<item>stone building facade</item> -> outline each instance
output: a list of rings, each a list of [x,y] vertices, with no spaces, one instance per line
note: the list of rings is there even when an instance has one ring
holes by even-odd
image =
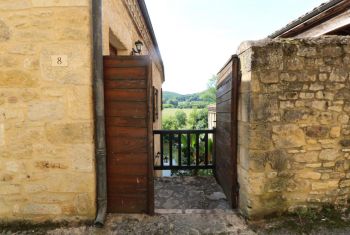
[[[208,105],[208,129],[212,129],[216,127],[216,106],[215,104],[213,105]]]
[[[92,0],[8,0],[0,2],[0,174],[0,221],[29,220],[34,221],[55,220],[94,220],[96,213],[96,187],[93,83]],[[109,55],[112,44],[121,56],[129,54],[136,40],[142,40],[145,46],[143,54],[150,54],[153,62],[153,83],[160,91],[164,76],[162,62],[155,39],[150,36],[152,29],[146,24],[145,13],[140,13],[139,1],[123,0],[104,0],[103,5],[103,47],[104,55]],[[160,128],[161,117],[154,124],[154,128]]]
[[[291,211],[299,207],[317,207],[327,203],[339,205],[347,205],[350,194],[350,126],[349,122],[350,110],[350,84],[349,79],[350,37],[324,37],[311,39],[278,39],[244,43],[240,46],[239,53],[241,64],[242,78],[239,99],[239,123],[238,172],[240,207],[242,213],[251,218],[259,218],[267,215]]]
[[[95,182],[92,93],[91,18],[89,2],[84,0],[68,1],[44,1],[38,0],[24,1],[0,1],[0,42],[1,46],[0,65],[0,183],[0,219],[5,220],[32,219],[37,220],[64,218],[76,215],[82,218],[93,218],[95,213]],[[67,56],[67,66],[56,66],[58,55]]]

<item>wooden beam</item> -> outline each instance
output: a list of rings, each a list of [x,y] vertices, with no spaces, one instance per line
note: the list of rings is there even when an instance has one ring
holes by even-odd
[[[350,24],[350,9],[345,12],[330,19],[296,36],[297,37],[318,37],[329,33],[330,32],[335,31],[341,28]]]
[[[304,21],[299,24],[280,34],[276,36],[273,35],[273,39],[275,37],[289,38],[287,37],[296,37],[304,32],[321,24],[343,13],[349,9],[350,5],[350,1],[344,1],[318,14],[311,18]]]

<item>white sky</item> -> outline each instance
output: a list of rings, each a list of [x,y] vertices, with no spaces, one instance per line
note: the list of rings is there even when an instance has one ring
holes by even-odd
[[[176,92],[184,94],[198,92],[206,89],[207,80],[217,73],[230,57],[235,52],[242,41],[262,39],[284,26],[288,23],[321,4],[324,0],[145,0],[149,12],[165,66],[165,82],[162,90]]]

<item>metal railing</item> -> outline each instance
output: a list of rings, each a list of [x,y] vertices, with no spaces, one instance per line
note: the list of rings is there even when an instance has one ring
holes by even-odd
[[[215,130],[153,130],[154,140],[154,146],[157,146],[156,141],[159,141],[160,151],[154,154],[154,170],[185,170],[208,169],[214,169],[215,165]]]

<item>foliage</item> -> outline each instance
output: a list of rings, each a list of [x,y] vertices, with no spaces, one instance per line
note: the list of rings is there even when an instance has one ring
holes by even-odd
[[[205,108],[210,104],[206,101],[193,101],[189,102],[185,101],[186,102],[178,102],[178,103],[177,107],[181,109],[196,108],[200,108],[198,109]]]
[[[171,104],[163,104],[163,108],[166,109],[175,107]]]
[[[171,108],[167,109],[163,109],[162,113],[162,117],[164,118],[172,116],[175,116],[175,113],[179,110],[183,111],[187,114],[186,115],[188,119],[189,115],[192,111],[192,109],[180,109],[174,108]]]
[[[212,170],[204,169],[201,169],[197,170],[173,170],[171,171],[171,175],[180,176],[189,176],[193,175],[200,176],[212,176],[213,174]],[[191,165],[195,165],[196,157],[196,135],[191,135],[190,140],[190,163]],[[203,164],[205,161],[205,146],[204,135],[199,137],[199,164]],[[186,156],[187,154],[187,138],[182,137],[181,140],[181,152],[182,156]],[[210,138],[208,138],[208,160],[212,159],[212,155],[211,154],[213,151],[213,140]],[[181,160],[182,165],[187,165],[187,158],[183,157]]]
[[[207,107],[209,103],[215,102],[215,88],[211,88],[214,90],[208,90],[199,94],[185,95],[185,96],[169,92],[165,92],[163,96],[165,101],[163,107],[168,109],[163,110],[163,118],[162,129],[170,130],[187,129],[208,129],[208,111]],[[213,175],[212,170],[172,170],[171,175],[183,176],[186,175],[199,175],[204,176]],[[191,164],[194,164],[196,160],[196,136],[191,134],[190,143],[190,160]],[[205,159],[204,155],[205,151],[204,140],[202,135],[199,142],[200,163],[204,163]],[[182,156],[187,156],[187,138],[182,137],[181,140],[181,150]],[[164,150],[167,157],[169,154],[169,140],[168,136],[165,136],[165,146]],[[212,139],[208,138],[209,159],[212,159],[211,155],[213,147]],[[173,150],[173,157],[177,156],[178,146],[176,147],[177,142],[175,139]],[[187,165],[187,158],[183,157],[181,161],[183,165]],[[177,107],[181,109],[173,109],[173,107]]]
[[[208,128],[208,109],[206,108],[207,109],[202,109],[198,111],[199,110],[195,109],[190,113],[188,121],[188,126],[192,129],[204,129]]]
[[[179,127],[181,128],[185,126],[186,126],[187,118],[187,116],[185,112],[181,110],[179,110],[175,112],[175,117]]]
[[[163,117],[162,129],[170,130],[187,129],[208,129],[208,110],[206,109],[180,110],[170,109],[167,111],[162,111],[167,113]],[[171,175],[203,175],[201,176],[213,175],[212,170],[173,170]],[[196,160],[196,135],[191,135],[190,142],[190,160],[191,164],[194,164]],[[200,136],[199,144],[200,162],[204,162],[204,155],[205,151],[204,140],[204,135]],[[187,156],[187,139],[185,135],[181,139],[181,150],[182,156]],[[168,136],[165,136],[164,149],[166,157],[169,156],[169,140]],[[209,159],[212,159],[213,142],[210,137],[208,140],[208,147]],[[173,156],[177,156],[178,151],[177,140],[174,140],[173,152]],[[181,162],[185,165],[187,165],[187,158],[183,157]],[[178,138],[176,135],[174,138]]]
[[[162,128],[167,130],[190,129],[207,129],[208,127],[208,109],[206,108],[204,109],[191,109],[193,110],[185,109],[175,109],[163,110],[163,117]]]
[[[180,96],[181,96],[181,94],[173,92],[167,92],[169,91],[163,93],[163,99],[166,100],[172,99],[177,97]]]
[[[187,120],[187,116],[185,112],[181,110],[177,110],[175,113],[175,115],[173,116],[164,117],[163,120],[162,124],[162,128],[166,130],[175,130],[184,128],[186,125]]]
[[[162,129],[167,130],[174,130],[179,129],[178,124],[175,117],[174,116],[170,116],[170,117],[163,118],[162,123]]]
[[[212,88],[216,88],[217,80],[218,82],[218,77],[217,75],[213,75],[212,78],[211,78],[208,80],[207,85],[208,89]]]
[[[182,95],[177,93],[165,91],[163,93],[163,108],[168,108],[170,104],[172,106],[170,107],[183,109],[190,108],[197,108],[199,109],[206,108],[208,105],[216,102],[216,84],[217,78],[218,77],[214,76],[212,78],[208,80],[207,87],[205,91],[197,93],[192,94]]]
[[[172,176],[214,176],[213,171],[212,169],[200,169],[198,170],[172,170],[171,173]]]
[[[208,100],[212,103],[215,103],[216,101],[216,85],[218,77],[216,76],[212,76],[211,80],[210,78],[207,84],[208,89],[200,94],[200,98],[203,100]]]

